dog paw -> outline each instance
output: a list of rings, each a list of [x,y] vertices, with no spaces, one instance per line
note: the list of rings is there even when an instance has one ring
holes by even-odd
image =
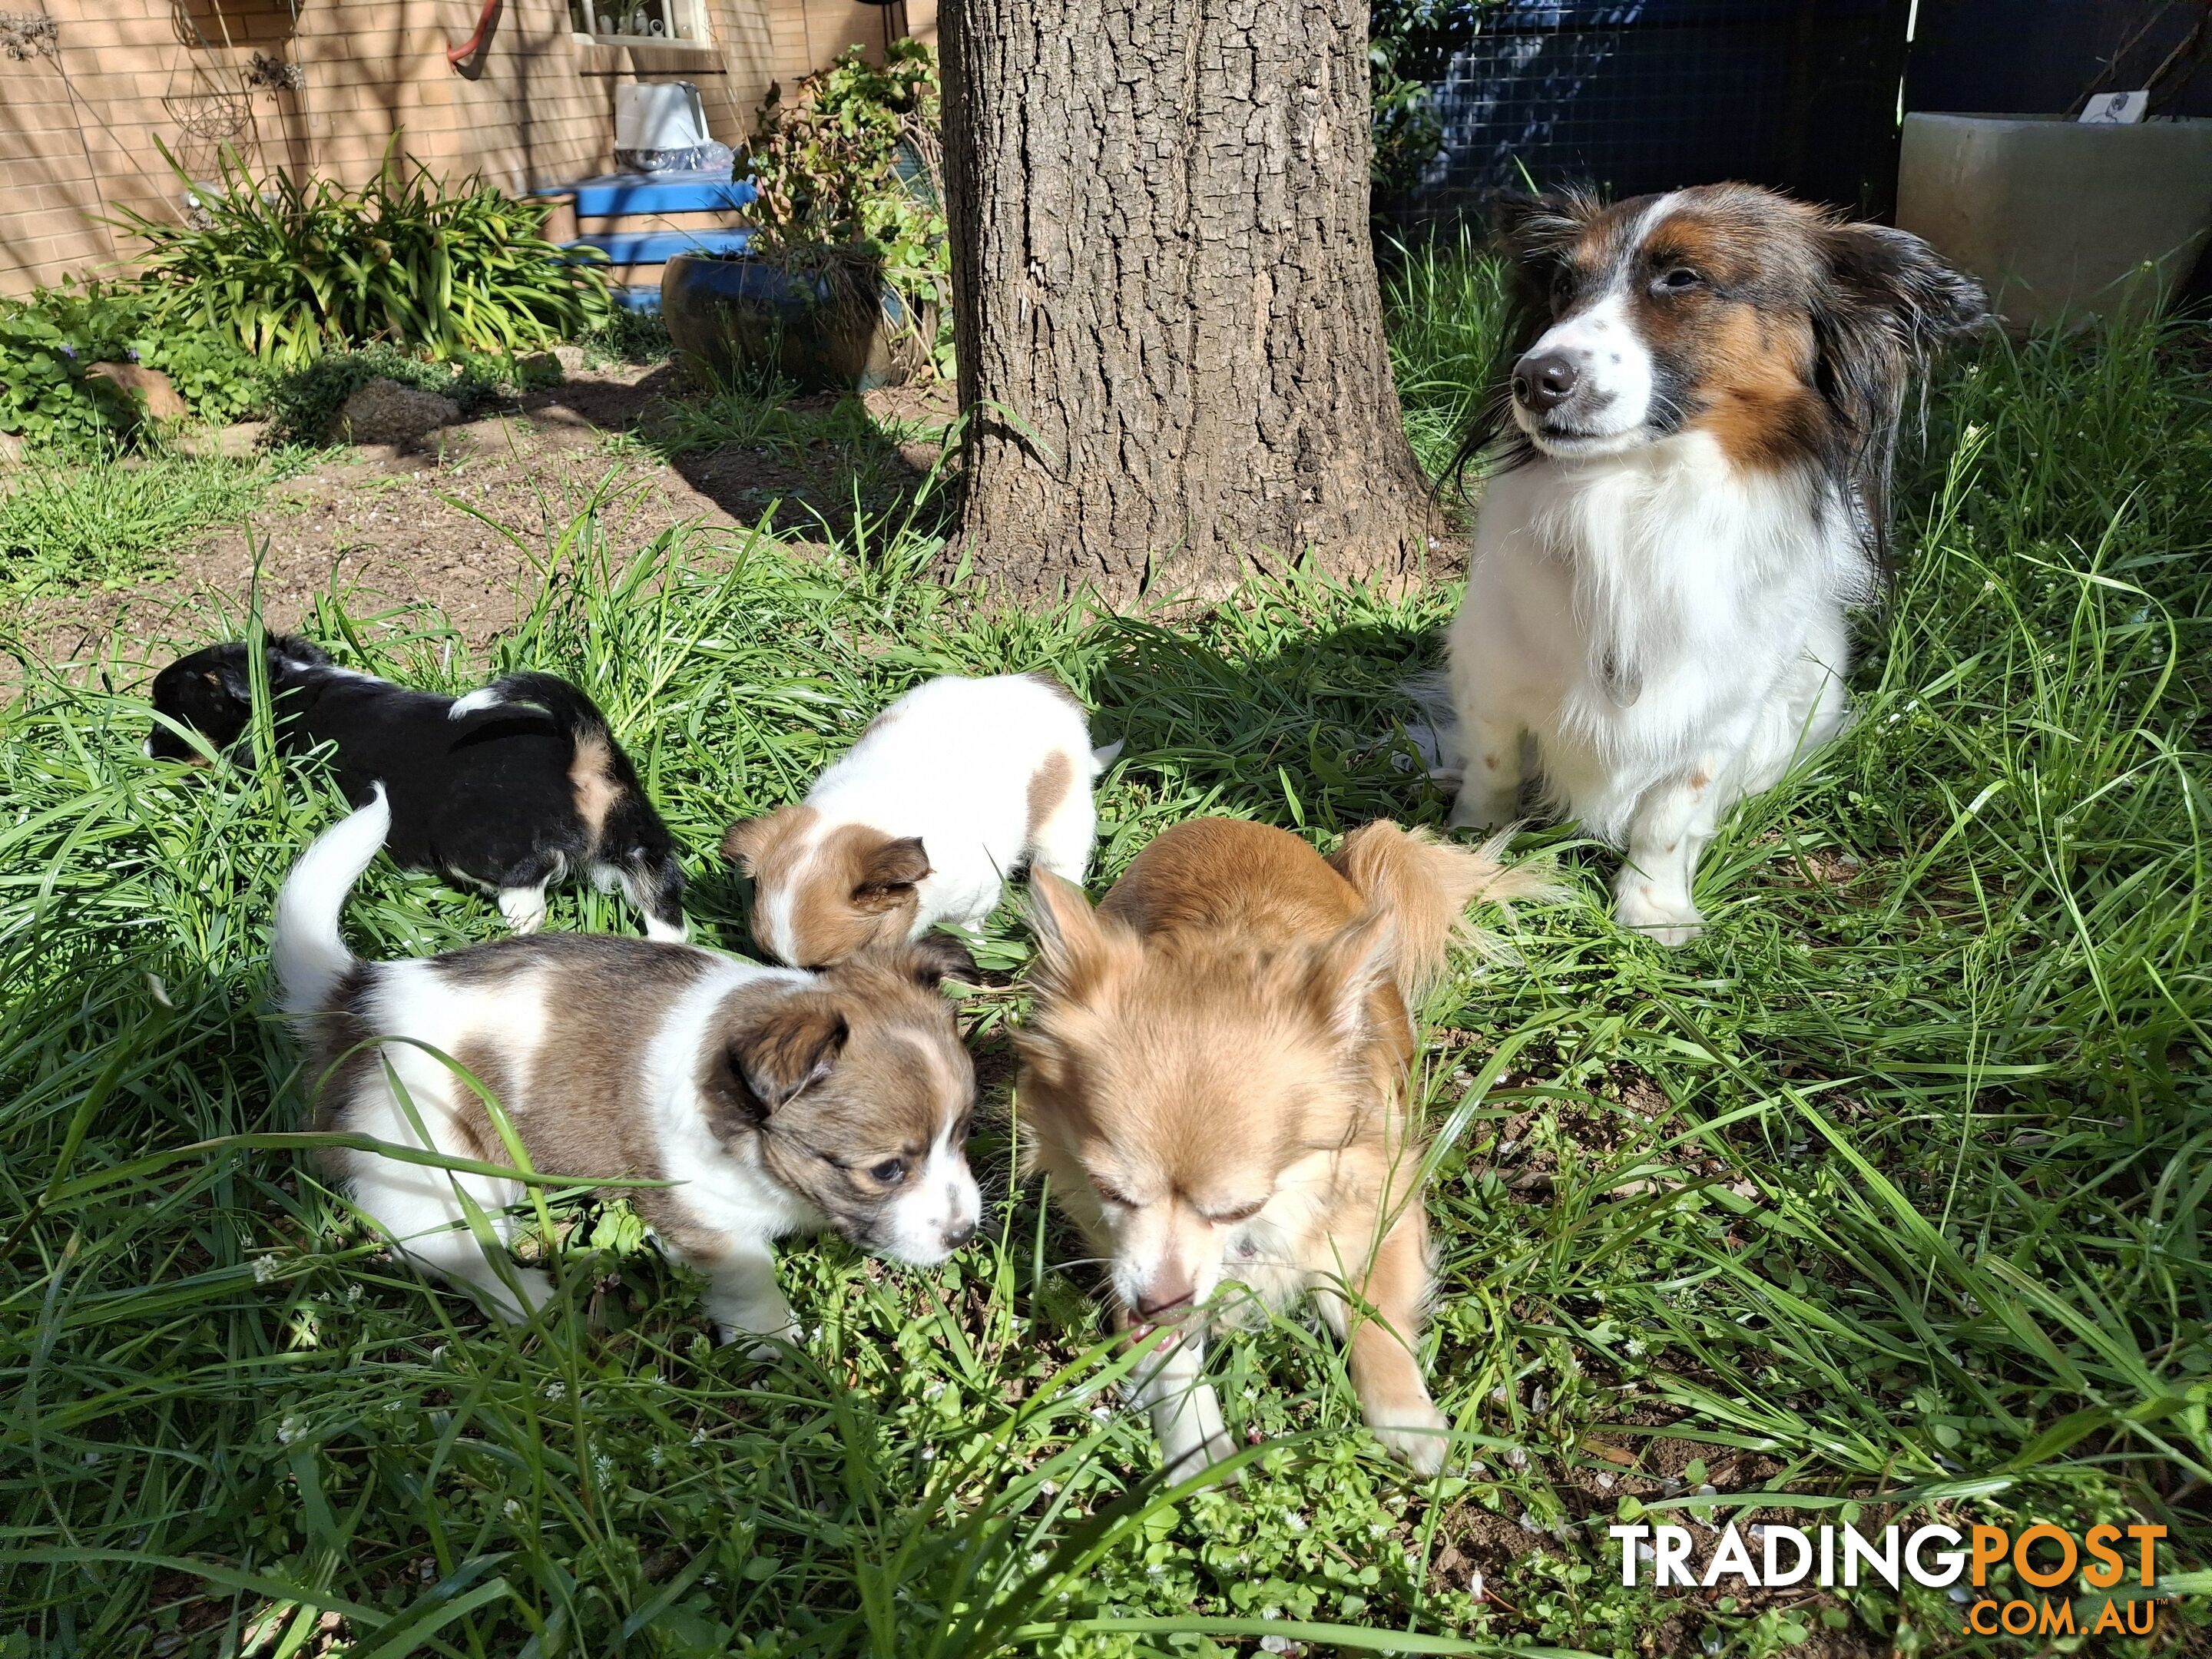
[[[513,933],[520,935],[534,933],[542,927],[547,915],[547,905],[543,889],[508,889],[501,891],[498,899],[498,908]]]
[[[1486,832],[1499,829],[1515,819],[1518,792],[1505,792],[1478,787],[1462,787],[1455,798],[1449,817],[1449,827],[1455,830],[1468,830]]]
[[[1401,1409],[1394,1414],[1396,1420],[1388,1425],[1370,1425],[1370,1431],[1385,1449],[1422,1477],[1432,1477],[1443,1470],[1450,1443],[1450,1424],[1443,1413],[1429,1404],[1416,1409]]]
[[[1235,1455],[1239,1449],[1225,1431],[1211,1433],[1195,1443],[1176,1449],[1164,1449],[1163,1465],[1170,1482],[1178,1484],[1194,1478]]]
[[[555,1298],[555,1287],[550,1274],[535,1268],[513,1267],[513,1286],[495,1276],[483,1284],[485,1304],[500,1318],[513,1324],[521,1322],[548,1305]]]
[[[750,1342],[746,1356],[752,1359],[771,1361],[782,1358],[790,1347],[799,1346],[800,1334],[795,1322],[779,1332],[764,1333],[754,1327],[742,1328],[718,1322],[713,1325],[714,1342],[719,1346],[727,1346],[740,1342]]]
[[[1620,926],[1671,948],[1687,944],[1700,936],[1703,918],[1693,904],[1685,900],[1670,900],[1658,894],[1648,883],[1634,882],[1624,885],[1618,896],[1616,919]]]

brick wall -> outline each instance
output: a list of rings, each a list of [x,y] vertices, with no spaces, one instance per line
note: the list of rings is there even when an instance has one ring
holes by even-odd
[[[893,30],[937,45],[939,0],[906,0],[888,8],[854,0],[769,0],[769,11],[776,43],[776,75],[787,86],[813,69],[822,67],[848,46],[859,45],[877,56],[884,41],[886,9]]]
[[[714,137],[742,143],[770,79],[805,73],[812,32],[800,0],[705,0],[711,44],[696,47],[625,47],[581,41],[573,33],[567,0],[507,0],[474,80],[449,67],[445,52],[474,31],[478,0],[343,0],[302,8],[296,22],[287,0],[46,0],[60,28],[58,55],[17,61],[0,57],[0,292],[19,293],[70,273],[94,274],[130,253],[130,237],[100,222],[118,205],[165,219],[179,215],[183,189],[157,148],[166,143],[192,177],[212,177],[220,143],[227,138],[258,169],[307,170],[356,183],[371,175],[397,131],[405,154],[447,175],[478,173],[510,191],[543,189],[611,166],[614,88],[624,78],[687,78],[699,85]],[[300,66],[306,83],[299,91],[247,88],[242,79],[257,51]],[[845,1],[811,0],[814,9],[841,10]]]

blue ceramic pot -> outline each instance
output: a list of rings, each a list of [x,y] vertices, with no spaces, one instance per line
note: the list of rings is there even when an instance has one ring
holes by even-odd
[[[804,389],[870,389],[903,383],[927,364],[936,331],[935,307],[911,307],[879,280],[835,283],[825,277],[789,274],[756,258],[678,254],[667,261],[661,286],[661,312],[676,349],[698,373],[725,380],[738,368],[774,369]]]

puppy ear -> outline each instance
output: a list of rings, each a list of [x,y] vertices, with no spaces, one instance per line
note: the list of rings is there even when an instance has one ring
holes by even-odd
[[[726,830],[719,847],[724,859],[738,865],[744,874],[755,877],[779,841],[799,831],[805,822],[806,809],[782,806],[758,817],[735,821]]]
[[[804,1089],[830,1076],[850,1035],[845,1015],[830,998],[801,994],[774,1003],[757,1023],[729,1038],[728,1054],[732,1069],[757,1103],[763,1118],[787,1104]]]
[[[269,635],[266,641],[272,653],[287,659],[295,666],[329,666],[332,659],[323,649],[301,636],[284,635]]]
[[[217,660],[213,673],[207,677],[216,683],[222,694],[240,703],[250,706],[252,700],[251,678],[244,646],[226,647]],[[269,665],[269,678],[273,690],[276,684],[276,665],[272,660]]]
[[[1077,1001],[1085,996],[1114,962],[1133,955],[1140,946],[1128,929],[1115,921],[1100,919],[1079,889],[1042,869],[1032,869],[1028,880],[1029,916],[1039,947],[1031,976],[1042,996]]]
[[[920,882],[933,873],[921,836],[908,836],[886,842],[872,849],[858,862],[851,898],[864,911],[886,911],[905,900]]]
[[[1857,307],[1879,313],[1881,322],[1917,355],[1983,327],[1991,319],[1986,295],[1978,281],[1947,264],[1925,240],[1909,233],[1875,224],[1848,223],[1828,227],[1824,236],[1825,251],[1840,301],[1837,309]]]
[[[966,946],[948,934],[932,931],[904,948],[910,974],[924,988],[934,990],[944,979],[954,979],[974,984],[980,977],[975,959]]]
[[[720,844],[720,851],[726,860],[738,865],[747,876],[755,874],[757,858],[769,833],[769,817],[736,820],[725,831]]]
[[[1306,964],[1304,990],[1311,1015],[1343,1042],[1363,1041],[1370,1032],[1368,1003],[1375,992],[1393,980],[1399,940],[1388,911],[1374,909],[1344,928],[1327,943],[1316,948]]]
[[[1923,240],[1907,233],[1867,223],[1827,225],[1820,234],[1828,280],[1816,288],[1812,311],[1815,345],[1814,386],[1851,441],[1839,469],[1861,512],[1867,539],[1881,569],[1889,568],[1889,492],[1897,432],[1910,380],[1936,346],[1984,326],[1990,319],[1979,283],[1946,264]]]

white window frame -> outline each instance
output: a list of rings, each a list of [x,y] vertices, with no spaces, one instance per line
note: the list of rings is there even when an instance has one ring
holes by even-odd
[[[707,0],[569,0],[571,19],[574,40],[592,45],[652,49],[705,49],[714,46]],[[683,33],[624,33],[623,23],[629,20],[648,21],[655,17],[674,21]],[[604,21],[614,23],[613,32],[603,32],[599,26]]]

